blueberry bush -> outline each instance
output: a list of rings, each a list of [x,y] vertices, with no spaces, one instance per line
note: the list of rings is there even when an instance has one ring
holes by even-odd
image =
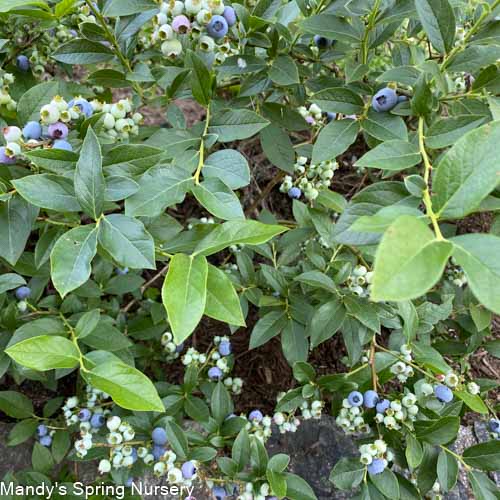
[[[477,368],[479,355],[495,364],[500,352],[493,314],[500,314],[500,174],[500,0],[239,0],[230,4],[224,0],[0,0],[0,117],[3,129],[0,157],[0,411],[14,425],[5,444],[33,443],[32,469],[8,474],[3,480],[17,484],[72,483],[79,463],[95,461],[97,481],[129,487],[149,473],[181,487],[206,487],[214,498],[314,500],[316,496],[307,479],[290,472],[287,454],[269,455],[265,445],[272,433],[294,433],[303,421],[328,415],[358,443],[359,457],[342,457],[330,472],[332,485],[364,499],[439,498],[454,488],[461,469],[474,499],[500,498],[490,473],[500,469],[498,381]],[[239,404],[247,382],[239,376],[232,336],[243,331],[249,351],[273,343],[290,366],[295,380],[277,396],[274,412]],[[462,422],[485,421],[491,439],[458,452],[454,445]],[[323,366],[314,353],[334,344],[341,370]],[[198,120],[185,120],[185,100],[198,103]],[[267,184],[254,188],[262,170],[272,173]],[[151,109],[159,110],[164,123],[145,118]],[[33,391],[52,395],[40,402]],[[204,326],[215,321],[218,335]],[[252,154],[242,152],[250,142]]]

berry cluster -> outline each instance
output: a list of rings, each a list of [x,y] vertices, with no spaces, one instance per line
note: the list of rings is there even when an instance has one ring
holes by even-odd
[[[373,408],[372,404],[376,403],[372,399],[372,393],[375,391],[368,391],[364,395],[358,391],[352,391],[342,402],[342,407],[336,419],[336,423],[348,434],[357,433],[370,433],[370,427],[365,421],[362,407],[364,403],[367,408]]]
[[[177,345],[173,342],[173,335],[169,330],[163,333],[161,339],[161,343],[164,349],[167,354],[167,361],[173,361],[179,357],[184,348],[184,343]]]
[[[13,75],[2,70],[0,70],[0,109],[4,108],[9,111],[14,111],[17,106],[17,102],[11,97],[10,92],[10,85],[14,83],[15,79]]]
[[[374,475],[380,474],[385,470],[389,463],[394,460],[394,455],[388,448],[386,443],[381,438],[369,444],[364,444],[359,447],[360,457],[361,463],[365,465],[369,474]]]
[[[392,365],[390,369],[391,373],[395,375],[400,382],[405,383],[408,379],[414,375],[414,371],[411,365],[407,364],[412,362],[412,351],[410,346],[404,343],[400,348],[400,352],[403,360],[401,360]]]
[[[230,28],[235,25],[237,21],[236,14],[233,8],[229,6],[225,6],[222,0],[171,0],[160,3],[160,11],[154,19],[154,30],[150,36],[152,44],[161,43],[161,52],[166,57],[178,57],[183,51],[184,41],[190,39],[196,42],[201,50],[211,53],[217,52],[215,59],[219,63],[223,61],[228,54],[233,53],[230,45],[226,43],[217,46],[216,41],[222,41],[228,33]]]
[[[300,199],[303,192],[306,200],[313,201],[319,196],[319,189],[330,186],[334,173],[338,168],[338,164],[333,160],[324,161],[318,164],[311,164],[309,159],[303,156],[299,156],[294,166],[294,170],[297,174],[295,178],[286,175],[280,187],[280,192],[287,193],[290,198],[295,199]]]
[[[374,418],[375,422],[383,425],[390,430],[394,429],[399,430],[403,421],[407,427],[415,420],[420,408],[416,405],[417,401],[416,395],[405,389],[405,394],[401,400],[397,399],[390,401],[388,399],[384,399],[378,402],[375,407],[377,412]]]
[[[27,286],[21,286],[15,290],[15,296],[18,301],[18,302],[17,306],[19,311],[22,313],[26,311],[28,307],[26,300],[30,297],[31,293],[31,289]]]
[[[50,447],[52,443],[53,437],[54,433],[55,435],[55,430],[49,430],[49,429],[46,425],[42,424],[41,424],[37,427],[36,431],[36,435],[40,444],[45,447]]]
[[[321,126],[328,122],[336,119],[336,113],[327,112],[323,112],[319,106],[313,103],[309,107],[301,106],[297,109],[299,113],[311,127],[317,126]]]
[[[356,265],[353,270],[346,280],[346,284],[349,290],[361,297],[368,297],[370,294],[370,290],[373,277],[373,272],[369,271],[365,266],[361,265]]]

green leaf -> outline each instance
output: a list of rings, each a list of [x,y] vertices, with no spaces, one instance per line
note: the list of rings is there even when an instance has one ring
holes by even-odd
[[[456,28],[455,17],[453,10],[448,0],[416,0],[415,5],[420,21],[430,41],[435,49],[442,54],[450,51],[453,46]]]
[[[30,399],[23,394],[13,391],[0,391],[0,410],[10,417],[17,418],[28,418],[32,416],[34,412],[33,404]]]
[[[276,85],[287,86],[300,83],[298,69],[293,58],[287,55],[279,55],[271,65],[268,72],[269,77]]]
[[[407,432],[406,435],[406,447],[405,454],[408,464],[411,469],[415,469],[419,466],[422,461],[423,457],[423,450],[422,446],[419,441],[415,438],[411,432]]]
[[[493,312],[500,313],[500,264],[498,257],[500,249],[500,238],[489,234],[468,234],[456,237],[451,240],[453,244],[453,256],[457,263],[463,268],[468,280],[468,284],[474,294],[481,303]]]
[[[408,142],[399,140],[390,140],[382,143],[366,153],[366,154],[356,161],[355,166],[360,167],[375,168],[392,171],[397,171],[412,167],[421,162],[421,156],[418,147]]]
[[[494,482],[489,479],[487,474],[477,471],[472,470],[468,472],[468,478],[472,487],[473,492],[475,500],[498,500],[499,496],[498,491],[498,486]]]
[[[440,149],[454,144],[466,133],[477,128],[484,123],[485,119],[484,115],[465,114],[437,120],[429,128],[425,137],[425,144],[428,148],[435,149]]]
[[[207,286],[208,266],[206,258],[200,255],[196,256],[188,256],[184,254],[176,254],[171,259],[168,272],[162,288],[162,298],[168,314],[168,319],[174,335],[175,343],[180,344],[192,333],[200,321],[205,309],[207,297]]]
[[[39,7],[49,11],[49,9],[46,2],[42,0],[0,0],[0,12],[8,12],[11,10],[29,6],[34,7]]]
[[[197,246],[193,255],[197,255],[201,254],[206,256],[217,252],[233,244],[240,244],[259,245],[268,241],[277,235],[287,231],[286,227],[258,222],[253,220],[232,220],[222,224],[208,234]]]
[[[18,196],[13,196],[5,202],[0,203],[0,257],[4,258],[8,263],[14,266],[21,256],[31,232],[32,227],[38,214],[38,209]]]
[[[305,480],[298,476],[294,474],[286,473],[285,475],[287,487],[287,491],[286,496],[291,500],[317,500],[315,493]]]
[[[497,146],[500,141],[500,122],[492,122],[463,135],[444,156],[437,166],[433,182],[434,197],[433,202],[436,212],[443,218],[461,218],[477,209],[484,198],[495,189],[498,183]]]
[[[239,433],[233,443],[231,457],[236,462],[238,467],[238,471],[242,471],[249,461],[250,455],[250,441],[249,437],[248,432],[244,427]]]
[[[360,485],[364,477],[366,467],[362,464],[358,458],[350,458],[342,457],[335,465],[330,474],[329,480],[334,484],[336,488],[346,491],[350,491]]]
[[[217,320],[225,322],[231,325],[245,326],[245,321],[238,296],[231,281],[225,272],[210,264],[208,266],[206,306],[204,314]]]
[[[96,220],[102,213],[104,205],[105,183],[102,167],[102,161],[101,148],[98,139],[91,127],[89,125],[80,153],[80,157],[76,165],[74,183],[76,196],[81,206],[86,213]]]
[[[413,299],[423,295],[439,281],[452,250],[452,246],[449,242],[437,240],[432,232],[425,223],[414,217],[408,216],[401,216],[387,229],[377,250],[375,259],[373,285],[371,297],[374,301],[388,300],[393,301],[400,301]]]
[[[100,222],[99,227],[98,239],[103,248],[107,250],[116,262],[123,267],[128,267],[134,269],[156,269],[154,242],[152,237],[145,228],[142,222],[134,218],[119,214],[112,214],[104,217]]]
[[[444,450],[441,451],[438,458],[437,467],[437,473],[439,481],[442,491],[447,492],[451,490],[455,485],[457,480],[458,474],[458,463],[456,459],[450,454]]]
[[[59,368],[73,368],[79,364],[80,356],[79,352],[75,345],[69,340],[63,337],[54,335],[41,335],[35,337],[26,339],[11,346],[5,351],[13,360],[22,365],[37,371],[44,371]]]
[[[333,40],[339,40],[348,43],[360,43],[360,35],[353,27],[353,26],[344,19],[335,15],[322,13],[322,14],[309,17],[300,23],[300,27],[304,32],[324,37]]]
[[[260,131],[260,140],[262,148],[269,161],[274,165],[283,170],[289,173],[293,173],[293,166],[295,162],[295,153],[292,142],[287,132],[282,128],[273,123]]]
[[[399,486],[396,475],[389,469],[387,467],[382,473],[369,476],[371,481],[380,492],[387,498],[396,500],[400,498]]]
[[[486,415],[488,414],[488,409],[483,401],[479,395],[473,395],[466,391],[454,391],[454,394],[460,399],[472,410],[478,413]]]
[[[192,191],[195,197],[204,208],[213,215],[221,219],[227,220],[236,219],[240,219],[245,217],[240,203],[234,192],[219,179],[212,179],[208,178],[201,183],[193,186]]]
[[[106,17],[121,17],[141,13],[148,10],[157,9],[158,5],[152,0],[110,0],[105,3],[103,14]]]
[[[34,470],[39,473],[48,474],[54,466],[54,461],[52,455],[50,451],[47,447],[43,446],[38,442],[35,442],[33,449],[32,456],[32,466]]]
[[[333,300],[322,305],[315,311],[307,328],[307,331],[311,341],[311,347],[314,348],[332,337],[341,327],[346,316],[346,311],[342,304],[337,300]]]
[[[212,78],[209,70],[202,59],[193,52],[189,50],[185,59],[186,67],[191,68],[190,79],[190,87],[194,98],[203,106],[208,106],[210,102],[212,89]]]
[[[228,391],[224,385],[220,380],[216,385],[214,390],[210,401],[211,409],[212,414],[216,421],[220,424],[226,419],[226,417],[232,413],[234,407],[230,396]]]
[[[76,38],[58,47],[56,51],[52,53],[52,57],[57,61],[71,65],[83,65],[107,62],[113,59],[114,55],[110,48],[100,43],[81,38]]]
[[[220,180],[231,189],[238,189],[247,186],[250,182],[250,172],[247,160],[240,152],[230,149],[224,149],[211,154],[206,160],[202,170],[204,178],[216,178]],[[268,126],[265,130],[269,128]]]
[[[306,361],[308,356],[309,348],[309,343],[306,336],[304,327],[296,321],[289,320],[281,335],[281,342],[283,353],[290,366],[299,361]]]
[[[172,420],[167,420],[165,424],[168,441],[169,445],[181,460],[185,460],[187,457],[189,451],[188,446],[188,442],[183,430],[179,425]]]
[[[20,123],[25,123],[31,120],[40,121],[40,108],[44,105],[49,103],[57,94],[61,93],[61,83],[57,81],[47,82],[41,83],[32,87],[23,94],[19,100],[17,108],[17,116]]]
[[[93,333],[97,326],[100,320],[100,309],[94,309],[83,314],[78,321],[75,330],[77,338],[80,339],[84,338]]]
[[[60,463],[65,457],[71,447],[71,441],[69,432],[64,430],[57,430],[53,436],[52,449],[52,454],[54,459],[56,463]]]
[[[322,90],[314,94],[311,99],[313,103],[317,104],[323,111],[328,112],[348,114],[362,114],[364,107],[364,102],[360,95],[347,88],[341,87],[335,87]]]
[[[500,47],[493,45],[475,45],[467,47],[463,50],[458,52],[456,56],[452,59],[448,67],[448,71],[475,73],[482,68],[496,63],[500,58]]]
[[[382,141],[400,140],[406,142],[408,141],[408,134],[406,125],[402,117],[390,114],[391,113],[379,113],[370,108],[367,117],[361,122],[363,130],[376,139]]]
[[[500,448],[497,441],[492,440],[467,448],[463,453],[463,460],[470,466],[485,471],[496,471],[500,470]]]
[[[252,331],[249,345],[250,349],[254,349],[266,343],[274,337],[280,334],[287,324],[287,317],[285,311],[273,311],[266,314],[258,320]]]
[[[329,123],[326,127],[322,128],[314,145],[311,163],[316,164],[326,160],[333,160],[338,156],[345,152],[356,140],[359,129],[359,123],[355,120],[346,119],[342,120],[335,120]]]
[[[283,473],[268,469],[266,472],[266,477],[268,481],[271,488],[272,493],[279,498],[285,498],[287,491],[287,485],[285,477]]]
[[[92,386],[109,394],[112,398],[114,402],[123,408],[135,411],[151,411],[164,412],[165,408],[151,380],[138,370],[131,366],[117,360],[113,360],[98,365],[88,372],[84,372],[86,379]]]
[[[270,122],[251,110],[243,109],[227,109],[216,113],[210,121],[209,133],[218,135],[218,142],[227,142],[246,139],[254,135],[267,126]]]
[[[0,294],[26,284],[25,278],[14,273],[6,273],[1,275],[0,276]]]
[[[460,420],[458,417],[449,416],[438,419],[415,422],[415,430],[417,439],[424,441],[432,445],[443,445],[455,439],[460,425]]]
[[[64,212],[77,212],[82,209],[76,198],[72,181],[64,177],[50,174],[42,174],[38,175],[29,175],[12,182],[18,193],[26,200],[34,205],[42,208]]]
[[[133,195],[127,198],[125,202],[125,213],[129,216],[141,216],[154,217],[160,215],[166,208],[184,200],[186,192],[189,190],[192,183],[192,178],[189,172],[182,168],[174,166],[160,166],[153,167],[143,174],[139,181],[139,190]]]
[[[90,276],[91,270],[91,263],[97,251],[97,229],[92,225],[87,225],[72,229],[64,234],[58,239],[53,248],[51,254],[51,275],[54,285],[61,296],[63,297],[71,291],[86,283]]]
[[[16,446],[27,441],[29,439],[33,437],[39,424],[37,420],[28,418],[24,418],[26,419],[20,421],[13,426],[9,433],[7,440],[7,447]],[[0,392],[0,408],[2,408],[2,397]],[[18,418],[23,418],[25,417],[15,417]],[[30,403],[32,402],[28,400]]]

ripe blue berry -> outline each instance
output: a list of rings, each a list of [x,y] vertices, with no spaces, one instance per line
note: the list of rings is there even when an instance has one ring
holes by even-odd
[[[262,412],[258,410],[254,410],[249,414],[248,418],[250,421],[258,423],[262,421],[264,417],[263,416]]]
[[[229,341],[223,340],[225,341],[221,341],[218,348],[219,353],[223,356],[227,356],[231,354],[232,349],[231,348],[231,344]]]
[[[182,343],[176,346],[176,351],[177,353],[181,353],[184,349],[184,343]]]
[[[187,479],[191,479],[194,475],[196,472],[196,468],[193,463],[194,462],[189,461],[184,463],[181,468],[182,473],[184,478]]]
[[[28,57],[24,55],[19,55],[16,59],[16,65],[19,70],[23,72],[25,72],[29,71],[30,67],[30,63]]]
[[[385,112],[389,111],[396,106],[398,101],[398,97],[396,93],[393,89],[387,87],[387,88],[382,89],[376,93],[372,100],[372,106],[375,111],[380,112]]]
[[[222,378],[223,374],[222,370],[220,368],[216,367],[213,367],[208,370],[208,377],[212,380],[217,380],[221,378]]]
[[[219,486],[214,486],[212,489],[212,493],[216,500],[223,500],[227,495],[226,491],[223,487]]]
[[[117,268],[116,270],[116,274],[119,275],[127,275],[129,272],[129,268],[127,267],[123,268]]]
[[[453,399],[453,393],[450,388],[447,387],[443,385],[437,385],[434,389],[434,393],[436,397],[440,402],[444,403],[448,403],[452,401]]]
[[[374,408],[377,404],[379,402],[379,398],[377,393],[373,390],[369,390],[364,393],[364,394],[363,398],[365,407],[368,408]]]
[[[84,114],[86,118],[88,118],[93,115],[93,110],[92,106],[86,99],[82,98],[72,99],[68,104],[69,108],[76,107]]]
[[[90,420],[92,416],[92,414],[89,409],[84,408],[78,413],[78,417],[81,422],[86,422]]]
[[[61,122],[57,122],[48,126],[48,134],[51,138],[56,139],[65,139],[68,135],[69,130],[68,129],[67,125]]]
[[[152,454],[155,460],[159,460],[165,453],[166,452],[166,448],[164,446],[154,445],[152,450]]]
[[[40,437],[46,436],[48,433],[48,428],[44,425],[42,424],[37,427],[37,435]]]
[[[51,445],[52,441],[52,437],[48,435],[46,435],[40,438],[40,444],[43,446],[48,447]]]
[[[320,49],[324,49],[329,48],[332,44],[332,40],[326,38],[319,35],[315,35],[313,39],[316,46]]]
[[[131,487],[134,481],[134,478],[133,477],[129,477],[125,482],[125,486],[127,487]]]
[[[363,395],[358,391],[352,391],[348,396],[348,402],[354,407],[358,407],[362,405],[363,403]]]
[[[326,117],[328,122],[330,122],[336,119],[337,115],[336,113],[330,112],[326,112]]]
[[[226,20],[229,27],[233,26],[236,23],[237,19],[235,10],[230,6],[226,6],[223,12],[223,16]]]
[[[498,433],[500,432],[500,420],[498,419],[491,419],[489,422],[489,428],[491,432]]]
[[[207,26],[207,31],[210,37],[217,39],[223,38],[227,34],[228,30],[228,23],[224,17],[219,15],[214,15]]]
[[[23,135],[26,140],[28,140],[32,139],[36,140],[40,139],[40,138],[42,134],[42,128],[39,122],[33,121],[31,121],[27,123],[23,129]]]
[[[55,140],[53,144],[53,149],[58,149],[68,151],[72,151],[73,149],[72,145],[68,142],[64,140]]]
[[[167,435],[165,429],[160,427],[157,427],[153,430],[152,435],[152,439],[154,443],[155,444],[161,446],[165,445],[167,442]]]
[[[384,413],[390,406],[390,401],[386,399],[383,399],[383,400],[376,404],[376,409],[377,413]]]
[[[382,473],[385,469],[386,465],[384,460],[379,458],[375,458],[367,467],[368,472],[373,475],[376,475]]]
[[[22,287],[17,288],[15,292],[16,298],[19,300],[24,300],[28,298],[31,294],[31,290],[29,287],[25,286],[20,286]]]
[[[16,161],[15,157],[8,157],[5,151],[7,149],[3,146],[1,146],[0,149],[0,164],[14,164]]]
[[[93,428],[99,428],[103,426],[105,422],[105,417],[101,414],[94,414],[91,418],[90,423]]]
[[[301,189],[297,187],[292,187],[288,192],[288,196],[292,199],[298,199],[301,197],[302,193]]]

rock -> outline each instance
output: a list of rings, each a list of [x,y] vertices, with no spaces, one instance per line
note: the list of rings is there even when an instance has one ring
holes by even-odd
[[[351,493],[337,490],[329,480],[330,472],[337,461],[342,457],[357,456],[357,448],[353,440],[342,431],[335,423],[335,419],[330,416],[324,416],[319,420],[309,420],[302,423],[296,433],[274,434],[268,443],[267,447],[270,455],[285,453],[291,456],[290,471],[306,479],[315,492],[319,500],[346,499],[352,497]]]

